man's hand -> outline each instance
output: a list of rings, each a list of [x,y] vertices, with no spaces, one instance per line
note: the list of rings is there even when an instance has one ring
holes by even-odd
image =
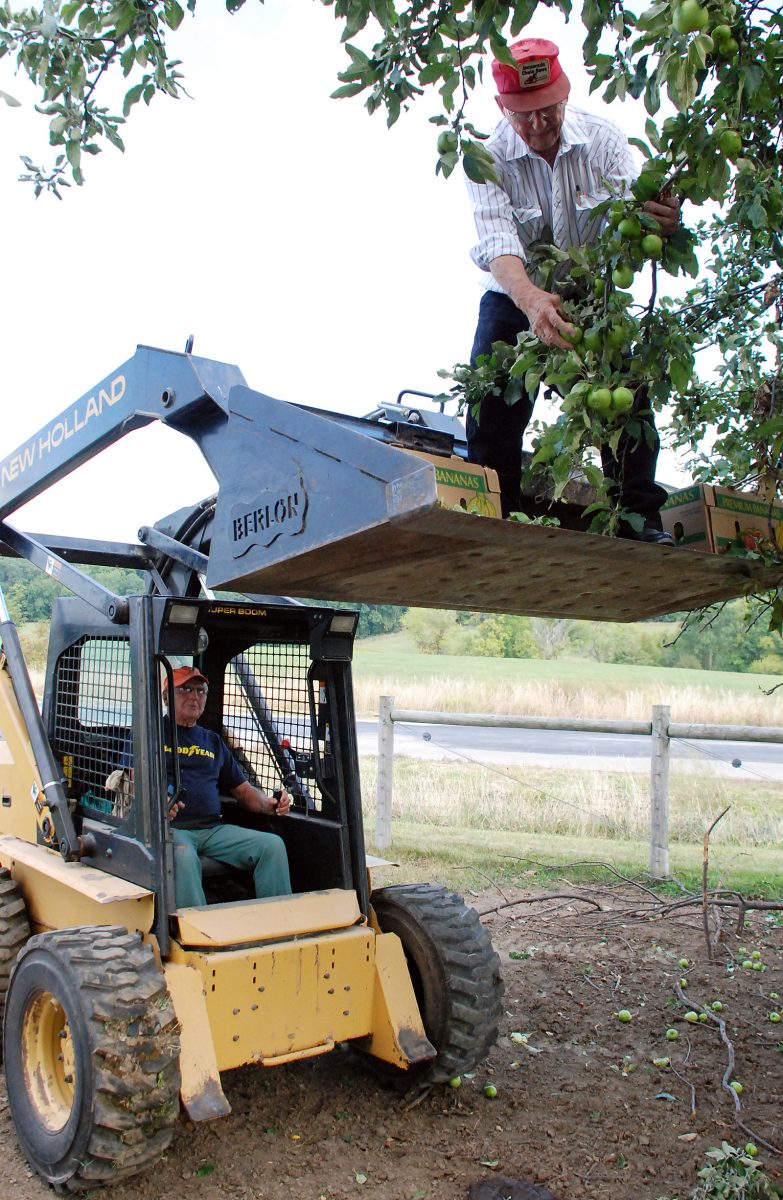
[[[291,800],[290,794],[284,789],[280,791],[279,798],[265,793],[253,785],[249,781],[245,781],[231,792],[243,807],[250,811],[270,816],[282,816],[287,814],[290,808]]]
[[[271,798],[274,804],[273,813],[280,816],[287,814],[290,809],[291,803],[291,797],[286,789],[282,789],[279,793],[276,791]]]
[[[174,820],[181,810],[185,808],[184,802],[180,801],[173,801],[170,805],[168,812],[169,820]]]
[[[660,196],[656,199],[645,202],[644,211],[650,214],[659,223],[661,234],[665,236],[671,236],[677,228],[680,222],[680,201],[678,197],[670,194]]]
[[[531,285],[519,299],[512,297],[528,318],[531,330],[544,345],[570,349],[572,344],[563,337],[564,333],[573,336],[577,330],[565,317],[560,296]]]

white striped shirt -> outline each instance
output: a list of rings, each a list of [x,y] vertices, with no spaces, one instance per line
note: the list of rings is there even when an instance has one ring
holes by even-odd
[[[470,255],[482,271],[489,272],[491,261],[502,255],[514,255],[526,261],[526,249],[550,228],[546,238],[563,250],[597,241],[605,219],[589,217],[592,208],[611,194],[622,194],[640,171],[625,135],[612,122],[568,105],[561,130],[560,144],[553,168],[524,142],[504,117],[485,143],[494,160],[499,182],[479,184],[467,181],[479,238]],[[489,273],[484,284],[486,290],[504,291]]]

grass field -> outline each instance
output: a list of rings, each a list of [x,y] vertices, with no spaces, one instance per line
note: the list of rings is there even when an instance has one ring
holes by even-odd
[[[670,704],[674,721],[783,725],[783,688],[769,697],[763,693],[781,681],[775,676],[603,663],[585,659],[567,658],[534,660],[426,655],[417,651],[406,634],[398,633],[356,642],[354,669],[357,713],[377,713],[378,695],[392,695],[399,707],[440,711],[485,712],[505,714],[550,715],[649,720],[652,704]]]
[[[637,876],[647,869],[649,858],[649,778],[645,773],[577,771],[523,766],[490,768],[472,763],[432,762],[398,757],[395,761],[392,849],[386,856],[399,858],[408,876],[436,879],[463,888],[549,878],[553,872],[534,864],[546,863],[571,877],[606,878],[607,867],[568,865],[605,862],[624,874]],[[772,725],[783,724],[783,696],[762,694],[779,680],[757,675],[606,664],[577,659],[523,660],[429,656],[417,652],[403,633],[358,642],[354,664],[358,712],[376,713],[379,694],[393,695],[397,707],[431,710],[649,720],[652,704],[669,704],[673,720]],[[783,789],[779,783],[751,777],[725,781],[705,770],[690,775],[672,766],[670,778],[670,870],[686,887],[700,888],[704,832],[723,809],[729,808],[710,840],[710,884],[777,899],[783,894]],[[377,760],[367,757],[361,765],[368,843],[373,840]]]

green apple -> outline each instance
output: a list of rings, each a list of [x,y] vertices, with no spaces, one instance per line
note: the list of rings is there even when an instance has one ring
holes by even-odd
[[[611,205],[609,211],[609,223],[613,228],[617,228],[622,220],[625,218],[625,206],[622,201],[617,200]]]
[[[484,1088],[484,1094],[486,1098],[493,1099],[497,1097],[497,1087],[492,1084],[487,1084]]]
[[[591,326],[583,335],[582,344],[586,350],[595,353],[601,352],[603,346],[603,337],[601,331]]]
[[[685,969],[689,967],[689,960],[684,957],[679,960],[679,964],[678,964],[681,969]]]
[[[613,411],[619,414],[626,414],[632,410],[635,398],[634,393],[630,388],[624,386],[620,386],[612,389],[611,400],[611,407]]]
[[[737,131],[730,129],[725,129],[719,136],[718,142],[721,150],[726,157],[731,159],[735,159],[740,155],[742,148],[742,140],[740,135]]]
[[[684,1013],[684,1019],[689,1022],[693,1023],[697,1022],[699,1018],[697,1013],[692,1010]]]
[[[445,154],[451,152],[456,151],[458,147],[458,141],[457,134],[452,130],[444,130],[439,135],[437,141],[437,147],[439,154]]]
[[[629,216],[620,221],[618,228],[618,232],[624,237],[630,239],[638,239],[642,233],[642,226],[636,216]]]
[[[661,258],[663,250],[663,239],[658,235],[653,233],[649,233],[641,240],[641,248],[646,257],[652,260],[656,261]]]
[[[612,349],[622,349],[630,339],[627,330],[622,324],[610,326],[606,334],[606,344]]]
[[[748,1157],[755,1158],[758,1153],[758,1149],[756,1145],[751,1142],[747,1142],[744,1147],[744,1152]]]
[[[666,1039],[671,1041],[678,1040],[679,1034],[677,1030],[673,1028],[669,1028],[666,1032]]]
[[[612,272],[612,279],[615,286],[622,289],[626,289],[632,286],[634,279],[634,272],[629,264],[624,263],[617,266]]]
[[[460,1076],[454,1076],[449,1081],[449,1086],[455,1090],[461,1088],[462,1081]]]
[[[588,404],[591,409],[598,414],[605,415],[611,410],[612,404],[612,393],[608,387],[593,387],[588,394]]]
[[[675,10],[672,23],[675,30],[680,33],[685,35],[696,32],[700,32],[706,29],[709,23],[709,13],[695,0],[682,0],[682,2]]]
[[[776,1011],[772,1011],[769,1015],[770,1022],[775,1023],[779,1023],[781,1020],[781,1014]]]
[[[630,1011],[626,1009],[621,1009],[617,1014],[618,1020],[624,1023],[629,1023],[632,1019],[632,1015]]]
[[[739,1095],[741,1095],[743,1091],[743,1086],[740,1082],[736,1080],[732,1080],[728,1086],[733,1090]]]
[[[718,1000],[714,1000],[711,1005],[711,1009],[715,1012],[719,1013],[723,1010],[723,1006],[722,1002]]]

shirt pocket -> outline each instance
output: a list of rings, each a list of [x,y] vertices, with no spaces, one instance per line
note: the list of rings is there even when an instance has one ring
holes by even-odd
[[[533,242],[541,237],[544,226],[544,219],[542,211],[538,205],[534,207],[516,207],[512,210],[515,223],[523,247],[527,247]]]

